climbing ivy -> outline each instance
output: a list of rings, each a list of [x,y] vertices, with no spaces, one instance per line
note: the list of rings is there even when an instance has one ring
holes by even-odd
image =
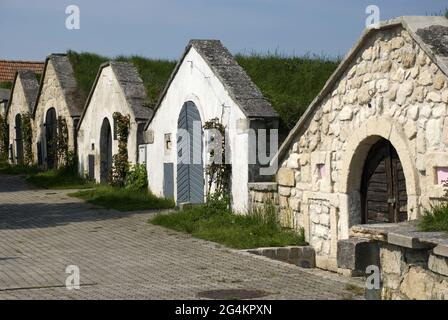
[[[118,153],[113,155],[112,180],[113,185],[121,187],[125,185],[126,179],[127,174],[129,170],[128,154],[127,147],[129,131],[130,123],[130,116],[128,115],[125,116],[118,112],[114,112],[113,115],[114,122],[116,123],[115,129],[118,140]]]
[[[9,128],[6,120],[1,114],[0,117],[0,160],[7,160],[8,158],[8,154],[9,134]]]
[[[230,203],[230,188],[231,168],[231,164],[226,162],[226,136],[225,127],[220,123],[218,118],[214,118],[204,123],[203,129],[206,130],[210,130],[210,142],[213,146],[209,151],[209,155],[211,160],[207,165],[205,170],[208,177],[208,190],[207,199],[215,201],[219,199],[223,199]],[[221,160],[218,155],[215,155],[215,151],[221,152]],[[212,195],[212,186],[214,187]]]
[[[68,141],[68,128],[67,124],[66,119],[59,116],[57,122],[56,146],[56,154],[58,166],[65,166],[70,159],[70,155]]]
[[[24,114],[23,115],[21,119],[21,126],[23,143],[24,153],[24,164],[27,165],[32,165],[33,163],[32,142],[32,133],[31,118],[31,114],[28,112]]]

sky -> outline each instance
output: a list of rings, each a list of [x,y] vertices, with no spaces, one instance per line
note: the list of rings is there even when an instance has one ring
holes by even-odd
[[[112,57],[122,54],[128,55],[136,54],[154,58],[178,59],[190,39],[219,39],[232,53],[259,53],[276,52],[287,55],[317,54],[332,57],[343,57],[363,31],[367,17],[366,6],[378,5],[381,21],[403,15],[424,15],[438,13],[448,7],[448,0],[242,0],[73,0],[0,0],[0,59],[29,60],[44,60],[47,54],[71,50],[94,52]],[[80,10],[80,29],[72,30],[66,29],[66,8],[70,5],[77,5]]]

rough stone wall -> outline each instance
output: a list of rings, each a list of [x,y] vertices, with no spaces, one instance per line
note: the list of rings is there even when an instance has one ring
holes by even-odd
[[[316,108],[311,118],[302,131],[298,133],[288,152],[281,163],[277,176],[280,207],[284,215],[289,215],[303,227],[308,241],[317,245],[317,265],[324,268],[336,269],[335,261],[338,239],[348,238],[348,227],[360,222],[360,197],[348,178],[349,174],[361,176],[364,159],[358,156],[358,162],[350,164],[357,149],[368,137],[379,136],[389,139],[397,150],[406,175],[408,202],[408,214],[411,219],[417,218],[422,206],[427,206],[431,198],[440,196],[443,191],[442,186],[434,184],[434,166],[448,166],[447,148],[448,124],[446,113],[448,99],[447,78],[403,28],[396,27],[392,29],[381,30],[370,37],[333,87],[331,91]],[[366,145],[370,145],[375,141],[369,141]]]
[[[42,142],[42,148],[44,148],[45,134],[45,129],[44,124],[47,111],[51,108],[55,108],[57,117],[61,116],[61,117],[66,119],[69,137],[68,141],[69,149],[74,151],[75,141],[74,119],[70,115],[66,102],[63,90],[61,87],[51,60],[49,60],[42,87],[40,96],[34,118],[33,125],[33,150],[33,155],[36,162],[38,158],[37,142]]]
[[[388,244],[380,243],[380,252],[381,276],[382,282],[381,299],[395,299],[440,300],[444,300],[448,299],[448,259],[444,257],[433,254],[424,249],[420,250],[405,248]]]
[[[11,163],[16,163],[16,159],[17,153],[15,139],[16,139],[15,120],[17,114],[21,114],[22,116],[28,112],[29,112],[28,104],[26,100],[24,92],[23,87],[19,78],[17,78],[15,85],[14,91],[10,106],[8,112],[7,117],[7,121],[9,125],[9,146],[13,145],[12,146],[13,154],[13,159],[9,159]]]
[[[248,184],[249,194],[249,210],[256,208],[261,208],[267,203],[271,203],[278,207],[278,185],[274,182],[270,183],[266,182],[254,182]]]

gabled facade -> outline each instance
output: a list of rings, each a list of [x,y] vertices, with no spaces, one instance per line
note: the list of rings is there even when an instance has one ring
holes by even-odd
[[[17,71],[13,84],[11,100],[9,101],[6,113],[6,117],[9,128],[9,162],[16,164],[22,163],[24,159],[24,144],[22,132],[22,120],[25,115],[31,118],[32,110],[35,102],[39,86],[35,73],[31,71]]]
[[[78,126],[78,166],[81,176],[88,176],[98,182],[109,182],[112,168],[112,156],[118,152],[118,143],[113,114],[117,112],[130,117],[130,127],[127,146],[129,163],[137,164],[138,146],[142,141],[142,136],[145,124],[151,116],[152,110],[144,106],[147,97],[143,82],[136,69],[131,63],[110,61],[101,66],[87,101]]]
[[[67,135],[67,143],[69,151],[76,153],[76,127],[82,112],[82,101],[71,64],[66,54],[52,54],[47,57],[39,88],[38,94],[33,111],[34,124],[33,129],[33,137],[35,138],[33,150],[34,156],[39,166],[47,169],[57,167],[56,143],[58,128],[58,124],[64,123],[64,135]]]
[[[281,167],[277,174],[279,202],[283,217],[288,217],[292,225],[304,228],[307,241],[315,248],[317,267],[337,270],[338,240],[349,238],[349,229],[356,224],[397,222],[416,219],[433,203],[443,196],[448,167],[448,49],[446,39],[448,32],[448,20],[443,17],[403,17],[381,23],[378,29],[367,29],[343,61],[291,132],[273,160],[278,161]]]
[[[217,118],[227,130],[226,139],[231,168],[231,197],[232,205],[235,210],[243,212],[248,209],[248,181],[259,180],[271,178],[259,174],[259,165],[250,163],[249,155],[251,146],[249,139],[251,129],[263,128],[278,129],[278,115],[248,76],[225,47],[218,40],[192,40],[188,44],[169,81],[161,96],[146,130],[146,157],[140,161],[146,161],[150,189],[157,195],[172,198],[178,203],[202,203],[208,191],[208,178],[206,174],[208,140],[202,128],[207,121]],[[181,160],[187,154],[191,163]],[[185,136],[179,133],[184,132],[190,138],[188,143]],[[193,135],[195,130],[200,133],[196,139]]]

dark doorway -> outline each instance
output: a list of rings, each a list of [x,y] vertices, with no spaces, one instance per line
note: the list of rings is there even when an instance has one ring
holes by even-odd
[[[22,118],[20,114],[17,114],[15,118],[15,134],[16,154],[16,163],[18,164],[23,163],[23,147],[22,126]]]
[[[195,104],[191,101],[184,104],[179,115],[178,122],[177,151],[177,203],[204,203],[204,172],[202,156],[203,151],[202,140],[203,135],[200,114]],[[194,126],[200,127],[200,135],[194,137]],[[181,130],[184,134],[180,134]]]
[[[46,155],[46,159],[47,169],[51,169],[55,168],[56,164],[57,141],[57,122],[56,111],[54,108],[50,108],[46,113],[45,124]]]
[[[362,223],[388,223],[407,221],[407,202],[406,183],[401,162],[395,149],[388,140],[382,139],[375,143],[371,148],[367,156],[364,166],[361,184],[361,203],[363,215],[362,218]]]
[[[110,124],[108,119],[104,118],[101,128],[100,139],[100,182],[105,183],[110,182],[112,173],[112,133]]]

